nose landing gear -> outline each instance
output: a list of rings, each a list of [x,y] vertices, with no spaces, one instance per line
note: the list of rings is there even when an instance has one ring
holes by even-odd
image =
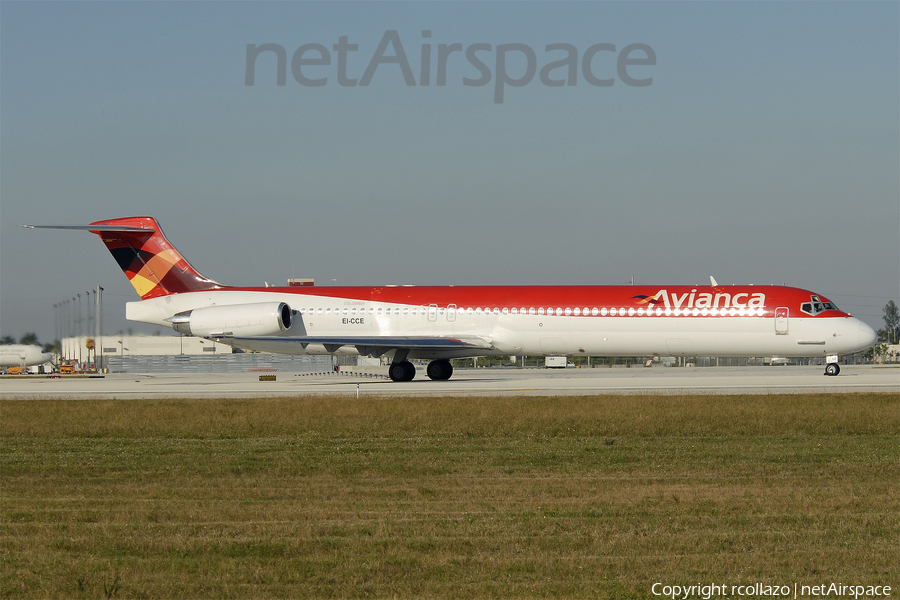
[[[826,363],[825,375],[832,376],[837,376],[840,372],[840,366],[838,362],[839,358],[838,356],[828,356],[826,359]]]

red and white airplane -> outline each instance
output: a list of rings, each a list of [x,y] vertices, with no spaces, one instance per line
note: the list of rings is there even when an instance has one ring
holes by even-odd
[[[409,359],[430,359],[426,375],[440,381],[452,376],[451,359],[486,355],[683,356],[765,356],[826,358],[826,374],[839,374],[838,355],[860,351],[876,343],[876,333],[870,326],[842,311],[821,294],[784,286],[721,286],[711,277],[711,286],[471,286],[293,287],[232,287],[219,284],[196,271],[167,240],[155,218],[135,217],[93,222],[83,226],[45,226],[41,228],[86,230],[99,235],[142,299],[126,305],[126,319],[170,327],[184,334],[213,339],[244,349],[293,354],[343,353],[391,357],[390,376],[394,381],[412,381],[417,371]]]

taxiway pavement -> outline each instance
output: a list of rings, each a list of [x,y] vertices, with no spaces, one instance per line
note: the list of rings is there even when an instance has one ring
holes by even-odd
[[[384,378],[385,370],[320,374],[272,373],[276,381],[260,381],[260,373],[228,374],[111,374],[101,378],[73,377],[16,376],[0,379],[0,400],[74,399],[216,398],[277,397],[304,395],[410,395],[431,396],[464,395],[581,395],[614,394],[759,394],[881,392],[900,393],[900,366],[843,366],[839,377],[826,377],[821,366],[724,367],[680,368],[653,367],[574,369],[559,370],[508,368],[478,369],[457,369],[450,381],[430,381],[421,371],[413,382],[396,383]]]

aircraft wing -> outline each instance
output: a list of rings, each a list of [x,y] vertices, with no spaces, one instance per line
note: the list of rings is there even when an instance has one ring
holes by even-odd
[[[220,340],[243,349],[279,353],[292,353],[291,348],[301,347],[304,351],[309,344],[322,344],[328,353],[334,352],[344,346],[354,346],[361,355],[380,356],[391,350],[403,349],[413,351],[466,351],[491,350],[493,346],[489,340],[479,337],[460,337],[456,338],[425,336],[345,336],[263,336],[259,337],[237,337]]]

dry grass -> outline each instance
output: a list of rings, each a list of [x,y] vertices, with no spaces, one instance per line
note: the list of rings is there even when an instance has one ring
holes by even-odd
[[[0,597],[475,597],[649,597],[652,583],[821,583],[900,584],[900,488],[900,399],[894,394],[716,397],[439,398],[86,401],[0,401]]]

